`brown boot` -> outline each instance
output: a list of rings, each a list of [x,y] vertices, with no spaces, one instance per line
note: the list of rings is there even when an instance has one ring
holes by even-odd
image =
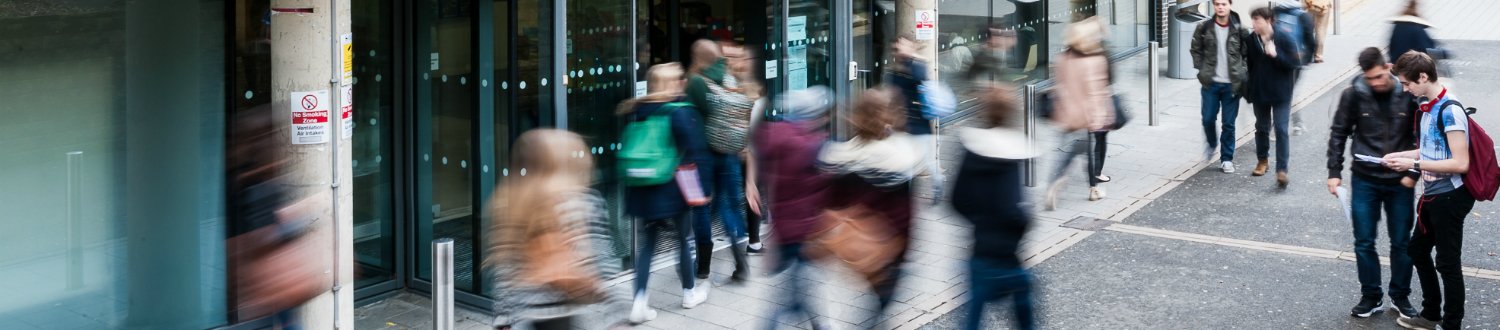
[[[1289,179],[1287,171],[1277,171],[1277,182],[1279,188],[1284,189],[1289,185]]]
[[[1268,169],[1269,165],[1268,160],[1262,159],[1258,161],[1256,166],[1252,172],[1252,176],[1264,176]]]

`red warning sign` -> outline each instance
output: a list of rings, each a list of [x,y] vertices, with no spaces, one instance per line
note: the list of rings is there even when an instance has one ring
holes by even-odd
[[[293,144],[318,144],[328,142],[328,131],[330,112],[327,102],[329,93],[325,90],[306,92],[293,92],[290,97],[291,105],[291,131]]]

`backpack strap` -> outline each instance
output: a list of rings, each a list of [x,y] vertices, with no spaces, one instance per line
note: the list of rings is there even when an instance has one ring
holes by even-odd
[[[1442,103],[1434,113],[1436,114],[1435,123],[1436,125],[1443,126],[1441,115],[1449,106],[1456,105],[1462,109],[1463,105],[1458,101],[1450,98]],[[1450,154],[1453,153],[1446,137],[1446,131],[1440,127],[1438,135],[1442,141],[1444,148],[1448,148]],[[1471,113],[1466,111],[1466,115]],[[1467,128],[1467,123],[1465,125]]]

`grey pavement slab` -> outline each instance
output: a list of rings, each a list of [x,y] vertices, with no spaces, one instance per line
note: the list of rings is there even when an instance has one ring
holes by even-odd
[[[1311,102],[1302,110],[1308,134],[1292,137],[1291,175],[1294,183],[1285,191],[1274,188],[1274,176],[1254,177],[1248,174],[1255,162],[1254,143],[1242,145],[1237,152],[1235,163],[1241,170],[1235,174],[1224,174],[1213,169],[1202,171],[1125,221],[1134,225],[1216,236],[1342,251],[1352,251],[1352,230],[1337,202],[1326,190],[1326,156],[1329,119],[1340,90],[1335,89]],[[1492,202],[1480,202],[1466,224],[1464,260],[1466,266],[1500,270],[1500,217],[1496,215],[1500,206]],[[1470,104],[1482,105],[1500,103],[1500,95],[1485,92],[1500,86],[1500,62],[1470,61],[1456,67],[1454,93]],[[1473,53],[1500,48],[1500,41],[1453,41],[1447,43],[1457,51]],[[1500,124],[1500,115],[1482,111],[1474,117],[1482,125],[1493,123]],[[1382,255],[1386,255],[1387,235],[1382,228],[1379,245]],[[1346,188],[1351,177],[1346,170],[1344,176]]]
[[[1292,255],[1104,231],[1034,268],[1038,280],[1039,312],[1042,329],[1398,329],[1392,312],[1366,319],[1348,317],[1349,308],[1359,299],[1357,293],[1346,289],[1352,262]],[[1466,277],[1468,301],[1467,329],[1496,329],[1500,324],[1500,290],[1500,281]],[[986,329],[1011,329],[1008,305],[1003,303],[986,310]],[[961,325],[967,305],[926,325],[925,329],[955,329]]]

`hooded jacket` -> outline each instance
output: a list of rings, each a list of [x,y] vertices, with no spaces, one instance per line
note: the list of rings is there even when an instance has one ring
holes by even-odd
[[[1213,79],[1218,63],[1217,35],[1215,29],[1216,21],[1211,19],[1202,23],[1195,29],[1190,47],[1190,51],[1194,65],[1198,72],[1197,77],[1201,84],[1208,86],[1214,83]],[[1229,62],[1229,77],[1232,89],[1236,95],[1244,95],[1244,83],[1248,77],[1248,69],[1245,54],[1245,38],[1249,33],[1242,23],[1238,13],[1231,11],[1229,18],[1229,30],[1225,50],[1229,52],[1226,57]]]
[[[1416,149],[1418,139],[1413,128],[1418,117],[1416,100],[1403,90],[1398,77],[1392,75],[1393,88],[1389,97],[1389,108],[1382,109],[1376,99],[1375,93],[1363,76],[1356,76],[1342,94],[1333,118],[1327,153],[1329,178],[1341,178],[1347,141],[1352,140],[1351,153],[1379,157],[1390,153]],[[1403,174],[1391,170],[1380,164],[1355,161],[1351,168],[1354,175],[1366,179],[1376,180],[1383,183],[1398,183]]]
[[[775,220],[772,224],[773,235],[783,244],[800,243],[818,230],[819,220],[824,209],[830,178],[817,168],[817,158],[823,144],[827,139],[828,133],[813,121],[800,120],[796,121],[771,121],[760,125],[752,136],[753,145],[763,179],[767,184],[770,209],[775,211]]]
[[[973,225],[974,233],[973,257],[998,261],[1002,266],[1021,267],[1021,260],[1018,253],[1023,236],[1032,224],[1032,216],[1025,203],[1022,178],[1024,160],[1035,155],[1024,149],[1025,134],[1018,131],[999,128],[986,129],[964,128],[959,133],[965,151],[952,191],[951,205],[955,211]]]
[[[834,178],[828,198],[829,209],[840,209],[857,205],[866,207],[881,214],[895,232],[905,237],[909,234],[914,210],[910,181],[925,170],[933,159],[930,149],[912,135],[901,132],[896,132],[881,140],[864,140],[856,138],[846,142],[831,142],[825,145],[818,159],[819,167]]]

